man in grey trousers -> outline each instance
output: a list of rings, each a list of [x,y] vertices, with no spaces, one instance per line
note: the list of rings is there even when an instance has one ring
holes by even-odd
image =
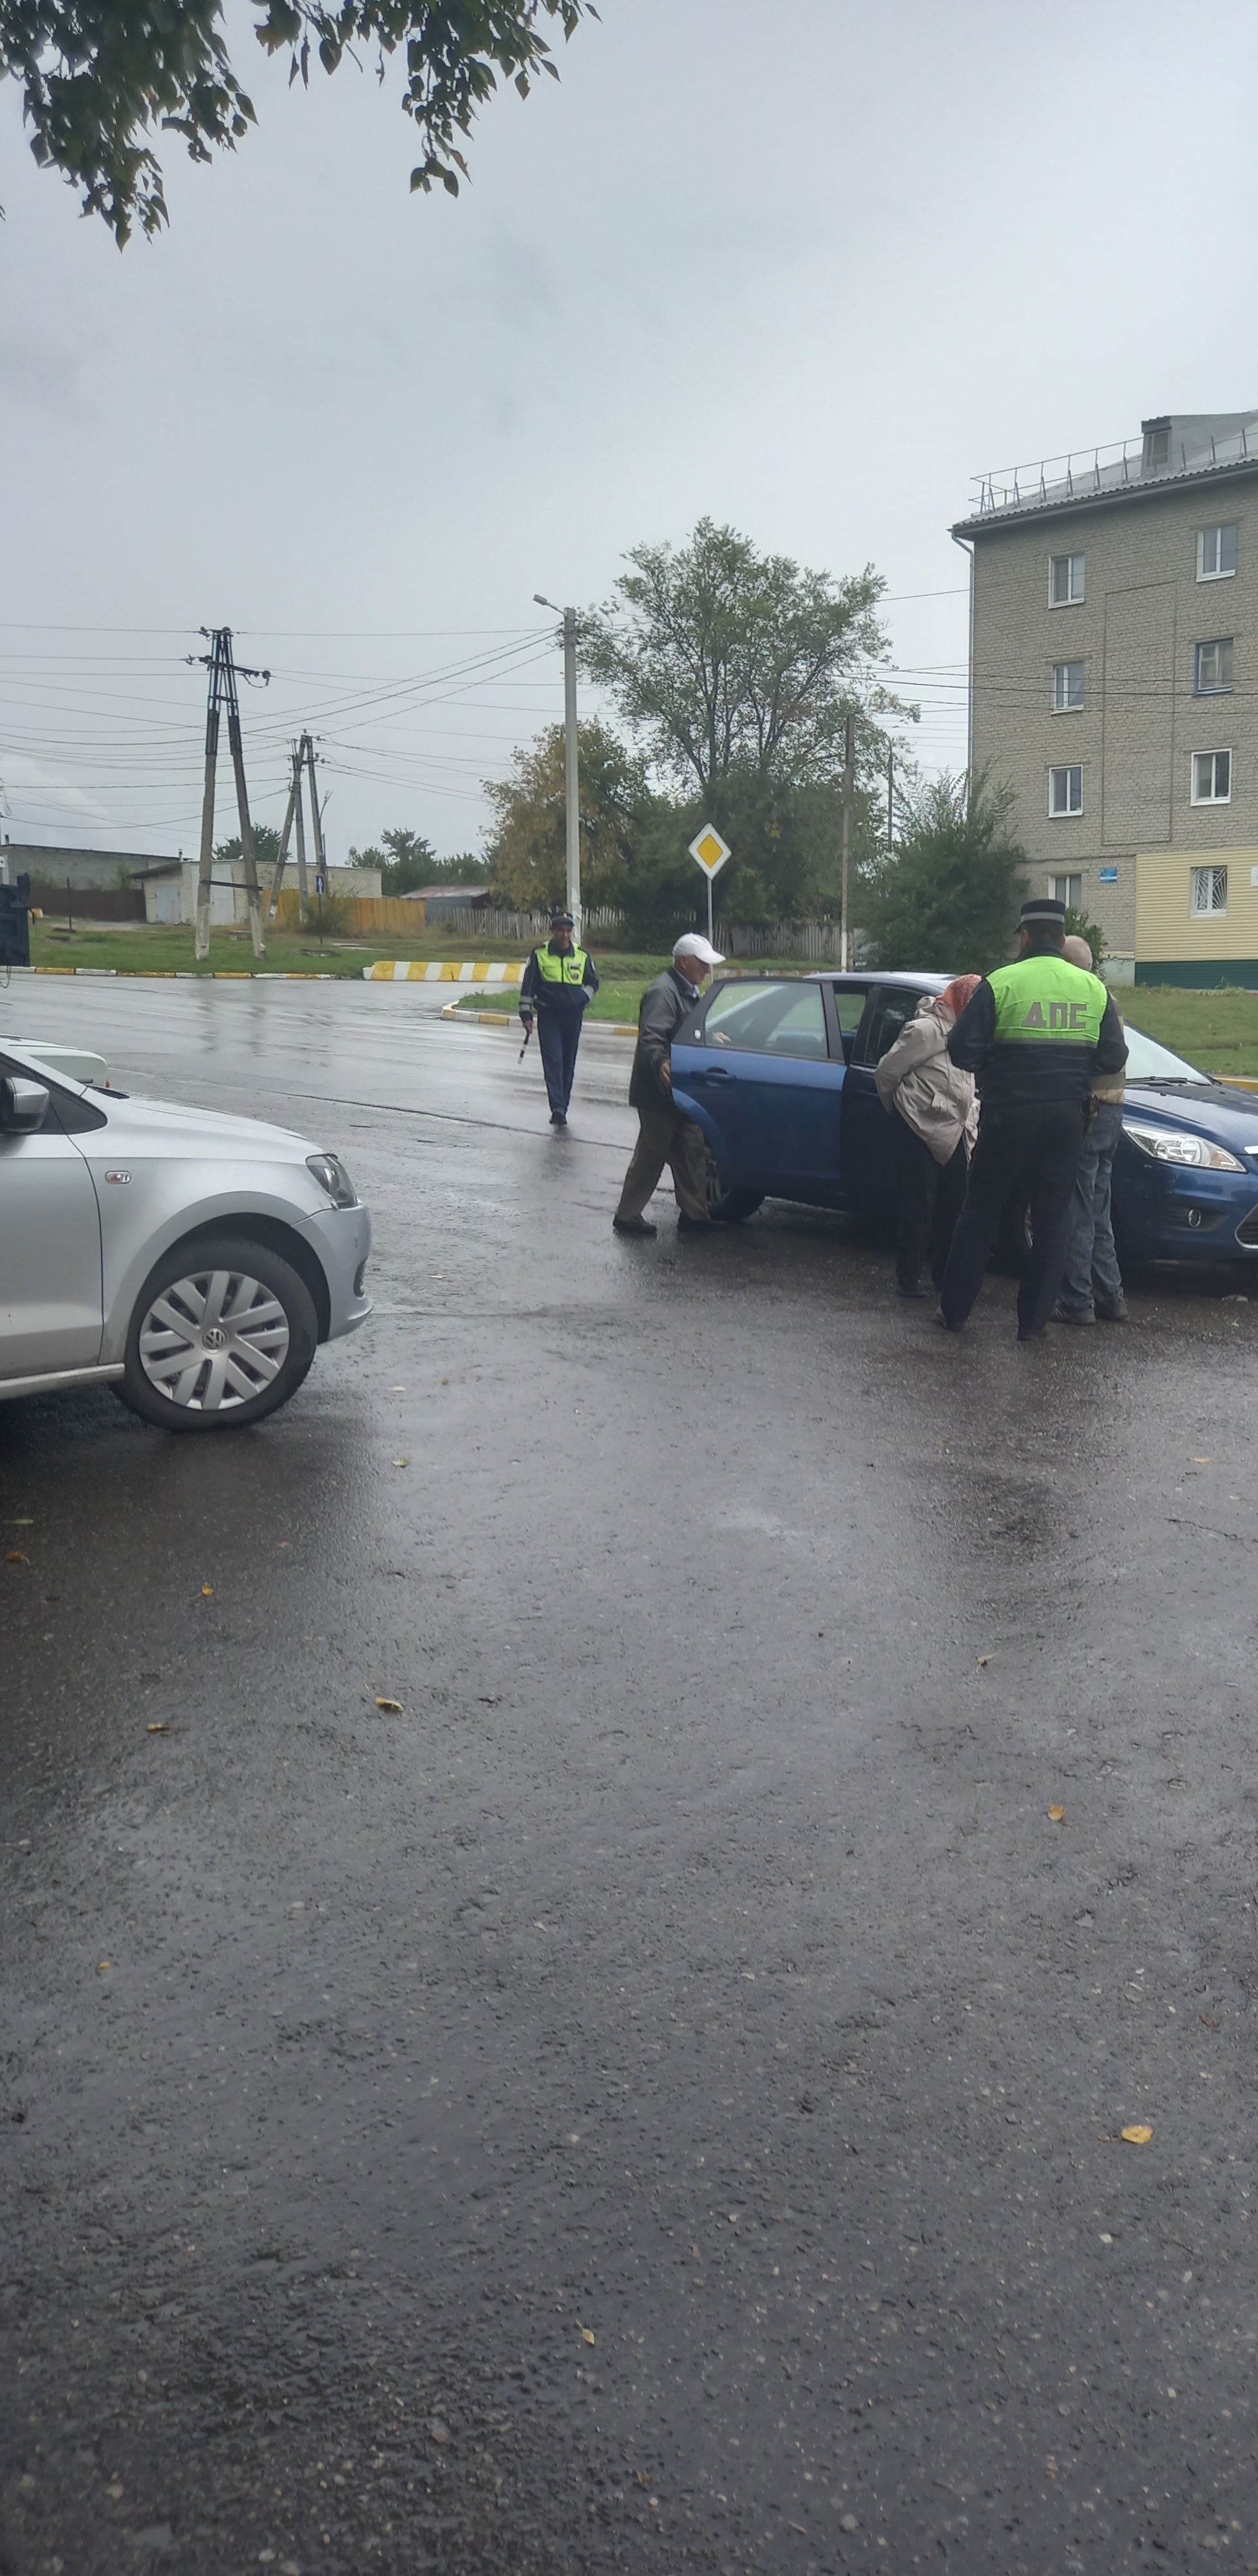
[[[1111,1221],[1111,1186],[1114,1155],[1121,1137],[1125,1082],[1124,1072],[1093,1080],[1088,1121],[1072,1199],[1065,1269],[1052,1321],[1085,1326],[1097,1321],[1127,1322],[1128,1314]],[[1092,950],[1082,938],[1072,935],[1064,943],[1065,957],[1088,972],[1093,967]]]
[[[672,1099],[670,1050],[673,1037],[693,1007],[713,967],[726,961],[701,935],[688,932],[674,944],[673,963],[644,993],[639,1016],[639,1032],[630,1080],[629,1103],[639,1112],[639,1135],[612,1223],[618,1233],[645,1237],[654,1236],[658,1229],[642,1214],[667,1165],[671,1169],[681,1232],[707,1231],[710,1222],[706,1194],[706,1141],[697,1123],[676,1109]]]

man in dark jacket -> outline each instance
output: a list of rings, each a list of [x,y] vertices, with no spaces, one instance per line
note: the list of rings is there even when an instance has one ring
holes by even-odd
[[[679,1210],[679,1231],[705,1231],[709,1223],[706,1190],[706,1145],[700,1126],[677,1110],[672,1100],[670,1051],[673,1037],[698,998],[712,968],[726,961],[700,934],[688,932],[675,944],[672,966],[658,977],[643,996],[628,1099],[639,1115],[639,1135],[613,1222],[616,1232],[653,1237],[658,1230],[642,1214],[667,1165],[671,1172]]]
[[[531,953],[521,981],[519,1015],[527,1033],[531,1033],[536,1013],[539,1048],[550,1106],[552,1126],[566,1127],[583,1018],[591,996],[599,990],[599,979],[591,957],[574,943],[574,921],[570,911],[553,911],[548,942]]]
[[[1018,1339],[1043,1340],[1064,1269],[1069,1214],[1094,1079],[1119,1073],[1126,1061],[1126,1042],[1116,1006],[1100,979],[1064,958],[1065,905],[1046,897],[1022,906],[1019,957],[982,981],[947,1038],[948,1052],[956,1066],[976,1074],[982,1113],[964,1201],[947,1262],[936,1321],[949,1331],[960,1332],[977,1298],[1001,1213],[1013,1192],[1029,1198],[1033,1245],[1017,1294]]]

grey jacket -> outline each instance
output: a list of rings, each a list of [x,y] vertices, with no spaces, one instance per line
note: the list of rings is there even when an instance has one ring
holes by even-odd
[[[941,1165],[948,1163],[964,1135],[972,1148],[977,1133],[978,1115],[974,1077],[954,1065],[947,1051],[947,1038],[955,1022],[953,1012],[936,997],[923,997],[916,1014],[875,1068],[874,1081],[884,1107],[899,1114]]]
[[[671,1110],[673,1104],[670,1086],[662,1079],[661,1068],[669,1060],[672,1039],[697,999],[694,989],[676,967],[670,967],[653,982],[642,997],[639,1016],[639,1031],[630,1079],[629,1104],[639,1110]]]

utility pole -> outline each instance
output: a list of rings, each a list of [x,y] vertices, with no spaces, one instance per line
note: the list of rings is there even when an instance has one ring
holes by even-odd
[[[317,889],[321,899],[326,886],[326,861],[320,804],[316,785],[314,744],[312,735],[305,733],[303,740],[308,770],[317,880],[322,880]]]
[[[295,814],[300,795],[300,767],[298,755],[298,745],[290,746],[291,774],[289,794],[277,858],[275,863],[266,911],[266,920],[278,920],[278,905]]]
[[[234,773],[248,912],[254,955],[265,955],[261,897],[256,864],[256,852],[247,796],[237,688],[238,676],[266,684],[270,672],[239,668],[234,664],[231,629],[201,630],[211,642],[211,653],[196,658],[209,672],[205,779],[198,880],[195,955],[202,962],[209,954],[215,790],[220,708],[227,704],[229,744]]]
[[[888,854],[892,852],[894,844],[894,750],[890,749],[888,755],[888,785],[887,818]]]
[[[845,753],[842,790],[842,868],[841,891],[840,963],[841,971],[849,971],[851,963],[850,865],[854,790],[854,716],[850,711],[845,720]]]
[[[308,920],[308,888],[302,782],[306,738],[304,734],[294,749],[294,774],[296,841],[300,925],[305,926]]]
[[[566,903],[574,922],[574,942],[579,945],[581,930],[580,834],[579,815],[579,766],[577,720],[577,613],[573,606],[557,612],[561,615],[564,658],[566,879]],[[534,594],[535,603],[554,609],[556,605],[540,594]]]

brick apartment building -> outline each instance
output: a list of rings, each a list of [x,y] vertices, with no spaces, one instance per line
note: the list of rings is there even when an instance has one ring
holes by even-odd
[[[952,531],[971,553],[970,764],[1015,788],[1017,833],[1031,860],[1030,885],[1078,905],[1105,930],[1113,981],[1258,984],[1258,411],[1220,415],[1164,415],[1144,422],[1140,441],[980,478],[976,509]]]

